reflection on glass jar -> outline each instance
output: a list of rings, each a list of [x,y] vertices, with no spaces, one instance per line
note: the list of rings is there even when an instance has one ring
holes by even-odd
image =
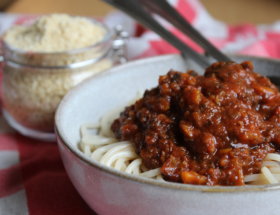
[[[9,123],[20,132],[28,136],[48,140],[54,139],[53,129],[54,131],[54,116],[56,108],[63,97],[68,91],[82,81],[111,67],[115,63],[113,43],[113,34],[103,25],[98,22],[94,21],[98,25],[106,29],[106,33],[102,41],[85,48],[62,52],[48,53],[28,52],[13,48],[4,42],[3,46],[4,60],[3,87],[3,101],[4,115]]]

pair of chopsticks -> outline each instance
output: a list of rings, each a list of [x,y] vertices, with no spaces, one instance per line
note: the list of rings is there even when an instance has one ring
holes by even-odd
[[[221,52],[215,47],[195,29],[191,25],[191,24],[180,15],[166,0],[102,0],[123,11],[135,19],[140,23],[146,27],[154,31],[164,39],[176,48],[182,52],[182,54],[191,58],[199,65],[204,68],[210,65],[209,60],[204,56],[198,53],[188,46],[180,39],[171,33],[164,27],[154,18],[152,14],[159,16],[171,24],[192,40],[197,43],[200,47],[204,49],[206,54],[211,56],[218,61],[233,61]]]

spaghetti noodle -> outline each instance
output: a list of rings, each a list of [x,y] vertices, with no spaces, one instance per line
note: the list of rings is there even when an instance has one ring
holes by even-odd
[[[254,174],[245,176],[245,183],[250,184],[258,185],[263,184],[272,184],[279,183],[280,181],[280,155],[276,153],[268,153],[262,164],[261,172],[258,174]]]
[[[163,180],[163,179],[160,173],[160,168],[148,170],[144,167],[142,163],[142,159],[136,154],[132,143],[128,141],[119,141],[114,138],[110,136],[105,136],[106,133],[107,135],[109,130],[106,125],[109,123],[101,123],[100,126],[94,125],[83,125],[81,128],[81,134],[80,149],[88,156],[92,159],[104,165],[126,173],[149,178],[154,178],[159,180]],[[94,133],[98,131],[98,134]]]
[[[119,115],[121,108],[114,111],[110,111],[102,117],[99,124],[88,124],[82,125],[80,130],[81,140],[79,144],[81,151],[93,160],[98,162],[104,165],[129,174],[140,176],[148,178],[152,178],[163,181],[163,179],[159,168],[149,170],[143,165],[142,160],[136,153],[134,147],[132,143],[128,141],[119,141],[113,137],[114,135],[110,128],[113,121]],[[129,103],[133,103],[137,99],[141,97],[143,93],[138,92],[135,99]]]

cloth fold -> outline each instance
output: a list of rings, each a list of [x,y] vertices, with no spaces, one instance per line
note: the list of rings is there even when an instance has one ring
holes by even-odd
[[[55,215],[68,214],[94,214],[82,199],[71,183],[62,164],[57,147],[56,143],[47,143],[21,136],[14,131],[4,122],[2,114],[0,116],[0,215],[27,214],[34,215],[41,214]],[[223,51],[227,53],[236,53],[261,56],[275,58],[280,58],[280,21],[270,25],[262,25],[256,26],[248,24],[244,24],[235,26],[228,25],[212,18],[198,0],[171,0],[173,4],[184,16],[188,20],[212,42],[216,46]],[[119,24],[123,25],[126,31],[130,33],[131,37],[128,41],[128,55],[129,59],[136,59],[158,55],[173,53],[178,53],[178,51],[154,33],[145,29],[137,24],[131,19],[125,15],[119,12],[114,12],[103,19],[105,23],[112,28]],[[0,16],[0,35],[11,26],[15,24],[19,24],[35,18],[37,16],[31,15],[24,15],[6,14],[2,13]],[[202,51],[199,47],[186,38],[179,31],[168,25],[166,27],[177,35],[197,51]],[[0,73],[0,81],[2,78],[2,70]]]

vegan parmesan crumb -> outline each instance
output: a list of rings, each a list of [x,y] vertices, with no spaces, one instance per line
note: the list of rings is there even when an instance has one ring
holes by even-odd
[[[106,27],[96,21],[81,17],[76,17],[64,14],[51,14],[37,19],[33,24],[22,26],[18,25],[11,28],[4,34],[4,60],[8,63],[4,64],[3,83],[3,106],[6,112],[17,122],[21,125],[30,129],[47,133],[53,132],[54,126],[54,115],[57,107],[64,96],[68,91],[81,82],[90,77],[106,70],[112,67],[114,60],[111,50],[111,43],[106,40],[112,40],[109,32]],[[72,67],[78,63],[83,66]]]
[[[53,14],[49,15],[43,16],[30,25],[17,25],[9,29],[4,36],[4,41],[12,47],[18,49],[26,51],[41,52],[61,52],[76,49],[84,48],[97,43],[101,41],[104,37],[106,30],[101,26],[84,17],[72,16],[65,14]]]

